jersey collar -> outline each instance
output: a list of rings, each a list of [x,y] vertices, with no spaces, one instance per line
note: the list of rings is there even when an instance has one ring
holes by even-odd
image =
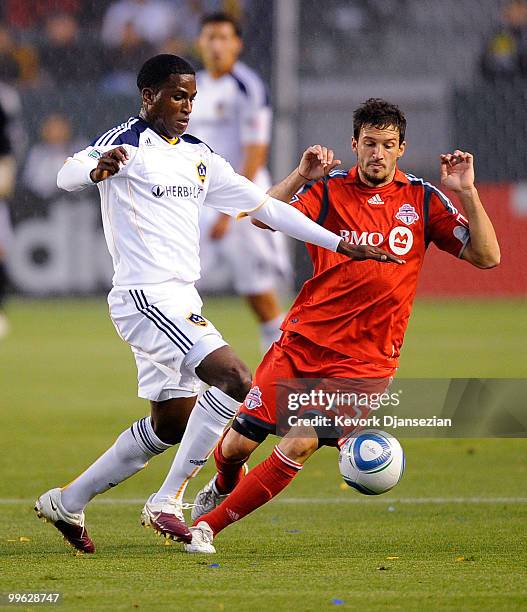
[[[360,179],[358,172],[358,166],[356,165],[350,169],[345,180],[345,183],[351,183],[363,185]],[[397,167],[396,168],[395,174],[392,182],[404,184],[409,184],[409,181],[405,174]],[[377,189],[379,188],[372,187],[372,189]],[[388,185],[383,186],[387,187]]]
[[[159,134],[166,142],[172,145],[173,145],[177,144],[180,140],[179,136],[171,139]]]
[[[164,136],[155,130],[153,126],[149,123],[139,116],[136,116],[140,125],[142,124],[152,131],[157,136],[167,143],[173,145],[177,145],[180,141],[180,137],[176,137],[171,139]]]

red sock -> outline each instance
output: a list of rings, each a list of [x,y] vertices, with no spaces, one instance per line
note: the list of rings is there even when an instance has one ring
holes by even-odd
[[[275,447],[274,451],[268,458],[251,470],[238,484],[226,500],[211,512],[199,518],[196,522],[205,521],[211,528],[215,535],[227,526],[243,517],[264,504],[280,493],[293,479],[302,467],[302,465],[286,457],[279,448]]]
[[[244,475],[243,466],[246,460],[246,459],[230,461],[224,458],[222,451],[222,444],[226,434],[224,434],[214,451],[214,456],[217,473],[215,484],[217,491],[221,494],[225,494],[229,493],[233,490]]]

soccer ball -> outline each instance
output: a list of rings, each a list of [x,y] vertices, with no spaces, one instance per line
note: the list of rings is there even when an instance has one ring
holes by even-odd
[[[386,432],[371,429],[361,431],[347,439],[340,450],[339,461],[339,468],[344,481],[351,487],[366,495],[378,495],[386,492],[393,488],[401,479],[405,466],[405,458],[403,449],[397,439]]]

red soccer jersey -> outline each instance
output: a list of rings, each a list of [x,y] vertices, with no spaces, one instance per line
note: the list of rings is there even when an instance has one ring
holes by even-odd
[[[314,268],[313,277],[307,280],[284,321],[282,329],[298,333],[316,343],[352,357],[381,365],[396,366],[408,321],[425,252],[429,242],[433,242],[441,249],[459,257],[469,240],[468,223],[444,194],[431,184],[397,169],[393,181],[384,187],[370,188],[360,181],[356,166],[348,172],[332,171],[329,177],[306,188],[292,199],[291,204],[309,217],[353,244],[367,244],[385,249],[406,260],[404,265],[390,264],[373,261],[351,261],[346,256],[311,245],[307,246]]]

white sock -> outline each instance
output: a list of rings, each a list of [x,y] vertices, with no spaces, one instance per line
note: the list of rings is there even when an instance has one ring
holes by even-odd
[[[260,323],[260,330],[261,348],[263,352],[267,351],[273,342],[277,341],[280,337],[282,332],[281,333],[280,326],[284,318],[284,314],[280,314],[280,315],[273,319],[264,323]]]
[[[182,502],[185,490],[190,479],[197,475],[214,449],[228,423],[238,410],[240,403],[227,395],[216,387],[210,387],[198,400],[191,414],[178,450],[168,474],[163,484],[152,500],[153,503],[162,503],[172,496]]]
[[[150,417],[146,417],[134,423],[118,437],[114,444],[76,479],[62,490],[61,501],[68,512],[78,513],[83,511],[88,502],[96,495],[104,492],[128,478],[143,468],[150,458],[161,453],[172,446],[161,441],[154,432]]]

